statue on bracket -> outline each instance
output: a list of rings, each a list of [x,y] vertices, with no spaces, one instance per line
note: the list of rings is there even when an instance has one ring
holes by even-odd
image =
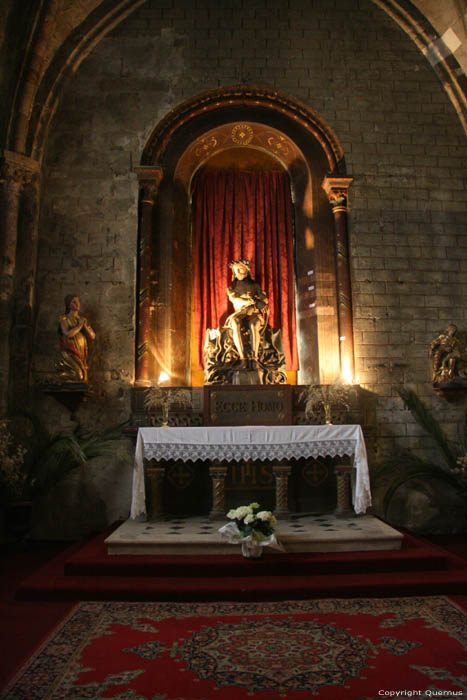
[[[222,327],[206,330],[204,350],[205,370],[205,384],[267,384],[286,383],[285,358],[283,350],[280,330],[271,328],[268,322],[269,308],[267,295],[252,277],[250,260],[235,260],[229,264],[232,274],[232,284],[227,290],[227,295],[234,309]]]
[[[463,347],[462,343],[457,334],[457,325],[451,324],[440,335],[431,342],[430,350],[432,369],[432,380],[435,385],[445,382],[467,378],[467,347]]]
[[[59,319],[60,358],[55,363],[62,383],[87,383],[88,377],[88,366],[87,362],[88,350],[88,339],[94,340],[96,335],[87,319],[79,316],[80,306],[79,295],[71,294],[65,297],[65,313]]]

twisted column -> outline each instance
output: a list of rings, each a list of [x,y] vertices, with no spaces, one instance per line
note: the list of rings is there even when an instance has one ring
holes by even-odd
[[[150,486],[150,507],[149,512],[150,516],[150,520],[159,520],[163,515],[163,482],[165,474],[165,465],[155,465],[145,461],[147,465],[146,469],[146,473],[148,477]]]
[[[336,275],[340,353],[341,372],[345,378],[353,379],[354,371],[353,324],[349,261],[347,211],[348,191],[353,178],[341,178],[325,177],[322,186],[326,193],[333,212],[334,220],[336,259]]]
[[[353,465],[335,465],[335,472],[337,479],[337,504],[335,512],[335,516],[346,518],[355,516],[355,512],[351,503],[351,484],[350,482]]]
[[[209,517],[212,520],[225,519],[225,480],[227,475],[228,467],[220,465],[210,465],[209,472],[212,483],[212,505]]]
[[[274,514],[277,519],[285,519],[289,517],[290,513],[288,503],[288,480],[291,473],[291,465],[275,465],[272,467],[275,480],[275,507]]]
[[[138,240],[138,265],[137,300],[137,327],[135,381],[136,385],[145,386],[149,385],[151,378],[150,355],[150,341],[151,335],[150,312],[151,243],[153,224],[153,207],[163,173],[162,168],[157,166],[140,166],[134,169],[138,177],[140,186],[140,216]]]

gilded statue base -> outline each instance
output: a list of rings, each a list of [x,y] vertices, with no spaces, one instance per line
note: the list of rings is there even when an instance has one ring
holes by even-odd
[[[233,372],[232,379],[232,384],[237,385],[259,385],[263,384],[262,377],[262,373],[257,369],[240,369]]]
[[[261,340],[257,359],[252,358],[249,349],[249,333],[246,327],[243,332],[247,358],[243,360],[236,349],[231,328],[226,326],[213,329],[207,329],[205,338],[204,353],[205,368],[204,373],[204,385],[225,384],[248,384],[252,385],[275,384],[287,384],[285,357],[282,346],[281,331],[266,325],[261,336]]]

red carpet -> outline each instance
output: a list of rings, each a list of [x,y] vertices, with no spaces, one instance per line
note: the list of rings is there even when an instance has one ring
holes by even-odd
[[[464,594],[467,589],[467,561],[419,538],[405,534],[402,550],[357,552],[294,554],[273,554],[266,550],[262,560],[246,561],[238,554],[218,556],[174,556],[106,555],[104,542],[107,532],[61,555],[23,581],[16,591],[16,599],[24,601],[131,600],[189,601],[226,600],[260,601],[339,597],[414,595]]]
[[[184,700],[242,700],[305,699],[319,694],[320,700],[363,700],[397,696],[390,691],[419,691],[419,697],[431,688],[431,697],[463,697],[466,689],[467,613],[445,597],[395,599],[350,599],[263,603],[126,603],[80,602],[32,656],[5,689],[0,697],[9,700],[106,698]]]

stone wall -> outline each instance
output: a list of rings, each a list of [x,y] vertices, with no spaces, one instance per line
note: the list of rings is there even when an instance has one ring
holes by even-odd
[[[450,321],[467,330],[467,255],[465,171],[466,139],[454,109],[433,70],[411,40],[371,0],[222,0],[148,0],[94,48],[68,86],[52,123],[46,153],[41,209],[36,349],[34,368],[38,378],[52,370],[56,341],[56,326],[66,293],[78,293],[98,335],[91,351],[91,374],[97,395],[79,411],[83,420],[91,423],[130,415],[129,391],[134,365],[135,260],[137,229],[137,183],[132,171],[152,130],[165,115],[184,100],[210,89],[241,83],[276,89],[302,101],[322,116],[335,131],[345,153],[348,174],[355,179],[350,192],[350,235],[357,373],[360,383],[374,395],[374,437],[370,455],[372,462],[398,448],[410,448],[429,455],[433,449],[398,397],[397,385],[410,382],[442,421],[452,439],[458,435],[462,409],[437,397],[431,388],[428,349],[429,343]],[[129,503],[122,495],[121,510]]]

